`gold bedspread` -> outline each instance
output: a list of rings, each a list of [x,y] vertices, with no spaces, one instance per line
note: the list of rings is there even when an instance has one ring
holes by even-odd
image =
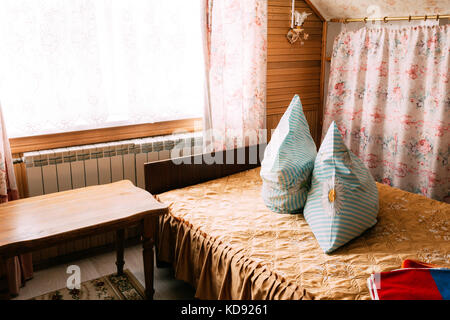
[[[159,195],[159,199],[171,205],[170,214],[162,219],[157,246],[158,259],[174,264],[176,277],[191,283],[197,288],[196,296],[201,299],[371,299],[365,282],[372,272],[398,268],[404,259],[409,258],[450,267],[450,205],[379,184],[380,211],[377,224],[361,236],[329,255],[322,252],[302,214],[290,215],[273,213],[266,208],[260,196],[261,182],[258,168],[186,188],[175,190]]]

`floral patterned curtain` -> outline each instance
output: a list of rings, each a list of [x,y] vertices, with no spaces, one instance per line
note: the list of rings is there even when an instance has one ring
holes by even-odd
[[[337,122],[340,131],[351,150],[362,159],[377,181],[438,200],[450,202],[450,167],[448,162],[450,149],[450,102],[449,69],[450,30],[448,25],[443,26],[427,26],[392,29],[381,28],[371,29],[364,28],[354,32],[343,32],[335,39],[331,65],[328,97],[324,113],[323,137],[333,119]]]
[[[249,137],[259,137],[260,129],[265,128],[266,71],[267,57],[267,0],[204,0],[204,36],[207,86],[207,94],[204,126],[206,143],[216,150],[221,150],[249,143],[244,138]]]
[[[9,141],[6,132],[1,105],[0,107],[0,203],[4,203],[19,198],[15,177],[13,164]],[[6,273],[8,273],[8,287],[10,294],[17,295],[20,287],[24,281],[31,278],[33,273],[31,258],[31,254],[27,254],[19,257],[15,257],[6,261],[7,270],[0,270],[0,277]]]

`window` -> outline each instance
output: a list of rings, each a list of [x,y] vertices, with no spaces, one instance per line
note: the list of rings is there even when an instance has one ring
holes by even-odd
[[[0,99],[9,136],[16,137],[145,123],[197,117],[201,117],[203,109],[204,67],[199,0],[176,0],[170,1],[146,0],[0,0]]]

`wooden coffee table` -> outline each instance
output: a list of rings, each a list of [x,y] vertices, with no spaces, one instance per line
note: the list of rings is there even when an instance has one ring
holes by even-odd
[[[124,230],[131,225],[141,224],[145,281],[145,291],[147,299],[153,299],[154,259],[154,240],[158,227],[159,216],[166,214],[169,210],[166,205],[157,201],[148,191],[135,187],[128,179],[110,184],[89,187],[24,199],[10,202],[0,205],[0,263],[6,264],[6,260],[15,256],[48,247],[57,245],[64,242],[116,230],[117,240],[117,271],[120,275],[123,271],[124,259]]]

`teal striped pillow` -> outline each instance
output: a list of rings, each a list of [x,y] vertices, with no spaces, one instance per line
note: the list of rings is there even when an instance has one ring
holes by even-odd
[[[312,176],[312,184],[304,210],[304,216],[312,230],[320,246],[326,253],[330,253],[354,238],[360,235],[367,229],[376,224],[378,209],[378,190],[373,178],[360,159],[353,154],[345,145],[335,122],[332,122],[318,152]]]
[[[272,135],[270,143],[267,145],[261,166],[261,170],[260,174],[263,182],[262,193],[262,197],[267,207],[274,212],[283,213],[295,213],[302,212],[310,185],[310,180],[317,152],[316,146],[311,136],[308,124],[304,115],[299,95],[295,95]]]

